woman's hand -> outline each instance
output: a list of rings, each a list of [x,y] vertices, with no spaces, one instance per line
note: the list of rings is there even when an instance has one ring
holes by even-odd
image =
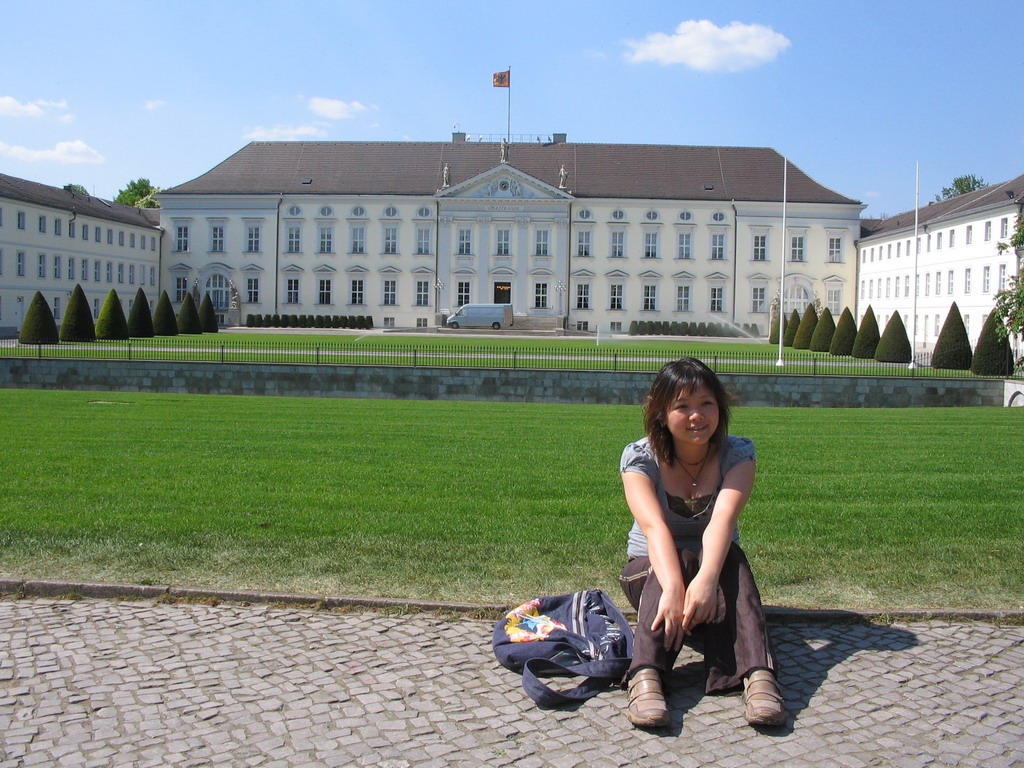
[[[676,651],[680,649],[684,639],[688,633],[685,624],[685,607],[688,591],[680,585],[678,590],[670,589],[664,589],[660,599],[657,613],[651,627],[651,631],[656,631],[659,627],[664,626],[664,646],[667,650]]]
[[[683,604],[682,625],[686,635],[690,634],[697,625],[715,620],[717,612],[717,580],[699,571],[686,588]]]

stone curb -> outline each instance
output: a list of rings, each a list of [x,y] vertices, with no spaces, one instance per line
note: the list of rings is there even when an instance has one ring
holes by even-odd
[[[289,604],[327,608],[357,608],[430,612],[444,612],[499,616],[513,606],[508,605],[414,600],[410,599],[356,596],[327,596],[242,590],[233,590],[61,580],[25,580],[0,577],[0,595],[16,595],[26,597],[71,598],[212,600],[235,603]],[[989,622],[1024,624],[1024,611],[924,609],[881,611],[855,611],[828,609],[807,609],[778,606],[765,606],[766,619],[775,623],[848,624],[871,622],[890,623],[900,621]]]

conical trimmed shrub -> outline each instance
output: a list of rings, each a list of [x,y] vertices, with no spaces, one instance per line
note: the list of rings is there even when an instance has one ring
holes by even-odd
[[[951,307],[934,346],[932,354],[931,367],[936,368],[954,370],[970,370],[973,354],[965,327],[957,305],[954,301]]]
[[[158,300],[153,317],[154,336],[174,336],[178,335],[178,331],[177,320],[170,300],[166,291],[163,291]]]
[[[217,318],[209,293],[205,293],[199,309],[199,314],[202,332],[207,333],[217,333],[219,329]]]
[[[202,334],[202,327],[197,308],[191,294],[186,294],[180,306],[177,318],[177,325],[179,334]]]
[[[147,298],[141,286],[137,291],[129,313],[128,322],[128,329],[130,337],[149,338],[154,337],[154,325]]]
[[[33,297],[25,314],[19,334],[19,343],[26,344],[56,344],[59,340],[58,330],[51,308],[38,290]]]
[[[902,363],[909,363],[912,358],[911,344],[908,337],[905,326],[900,316],[899,312],[895,312],[889,320],[877,346],[874,357],[877,362]]]
[[[847,356],[851,355],[857,332],[855,320],[849,308],[844,308],[834,333],[828,350],[830,354],[840,356]]]
[[[1013,371],[1013,357],[1008,337],[1002,336],[999,332],[1000,322],[996,313],[991,312],[985,322],[979,337],[978,343],[974,351],[971,367],[971,371],[976,375],[989,376],[1009,376]]]
[[[793,340],[793,349],[809,349],[811,340],[818,321],[818,317],[813,304],[808,304],[806,307]]]
[[[829,309],[825,307],[819,317],[812,336],[809,348],[811,351],[824,352],[828,352],[830,348],[831,342],[836,329],[835,322]]]
[[[96,339],[94,322],[87,298],[80,284],[76,284],[69,299],[66,311],[60,327],[59,337],[61,341],[76,342],[90,342]]]
[[[102,340],[125,340],[129,339],[128,327],[121,302],[115,290],[111,288],[101,309],[96,325],[96,338]]]
[[[794,309],[786,322],[783,335],[783,345],[787,347],[792,347],[795,338],[798,331],[801,318],[796,309]]]
[[[768,342],[771,344],[777,345],[779,340],[779,315],[775,313],[771,323]]]
[[[871,306],[869,305],[862,320],[860,328],[857,332],[851,352],[852,357],[859,359],[873,359],[880,337],[877,320]]]

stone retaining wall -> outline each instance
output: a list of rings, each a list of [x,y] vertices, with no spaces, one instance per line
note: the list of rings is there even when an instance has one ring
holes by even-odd
[[[651,373],[427,368],[423,367],[262,364],[14,358],[0,358],[0,387],[11,388],[174,393],[488,401],[621,404],[640,405],[655,374]],[[995,406],[1024,404],[1024,382],[995,379],[957,379],[782,375],[776,374],[723,374],[722,378],[743,405],[807,407],[894,407]]]

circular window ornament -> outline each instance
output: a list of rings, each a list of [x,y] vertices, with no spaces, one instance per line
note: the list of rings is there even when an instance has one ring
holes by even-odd
[[[301,212],[300,207],[292,205],[288,210],[288,214],[291,216],[299,216]]]
[[[692,213],[688,211],[684,211],[679,213],[679,220],[684,221],[688,221],[692,220]]]
[[[656,221],[659,217],[658,212],[653,210],[649,210],[651,211],[647,211],[645,215],[647,220],[652,221]]]
[[[725,214],[719,211],[714,213],[712,217],[715,222],[720,222],[725,220]]]
[[[625,213],[622,209],[617,209],[612,212],[612,217],[617,220],[621,220],[625,218]]]
[[[500,181],[498,186],[501,191],[508,191],[510,188],[510,184],[508,180],[503,180]]]
[[[365,209],[361,206],[355,206],[351,212],[353,216],[357,217],[361,217],[365,215]]]
[[[418,215],[425,218],[430,217],[431,213],[430,209],[425,206],[419,208]]]
[[[393,206],[388,206],[385,210],[385,215],[389,217],[394,217],[398,215],[398,209]]]
[[[320,217],[329,217],[333,215],[333,209],[329,206],[323,206],[320,210]]]
[[[588,209],[581,209],[578,214],[579,219],[583,220],[587,220],[591,219],[592,215],[591,211]]]

